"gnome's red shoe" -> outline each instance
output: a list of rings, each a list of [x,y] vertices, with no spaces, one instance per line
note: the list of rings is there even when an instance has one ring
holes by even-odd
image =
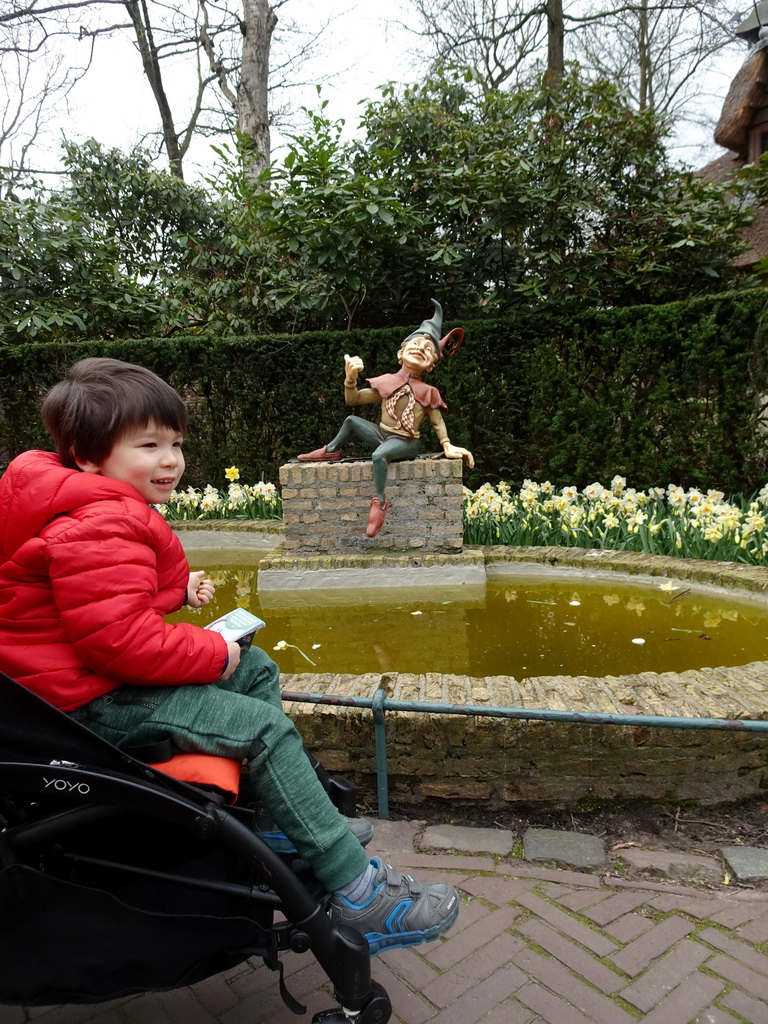
[[[367,532],[367,536],[371,538],[377,535],[385,521],[386,513],[390,506],[390,502],[388,498],[382,507],[379,497],[374,497],[371,502],[368,519]]]
[[[327,452],[327,444],[323,447],[306,454],[301,454],[297,456],[297,461],[308,462],[331,461],[338,461],[341,457],[341,449],[334,452]]]

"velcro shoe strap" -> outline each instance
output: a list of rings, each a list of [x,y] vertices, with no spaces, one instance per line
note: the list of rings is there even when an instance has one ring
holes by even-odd
[[[409,894],[414,897],[418,897],[423,890],[423,885],[419,881],[408,875],[404,875],[395,867],[391,865],[386,865],[386,885],[388,893],[395,895],[400,891],[402,882],[405,881]]]

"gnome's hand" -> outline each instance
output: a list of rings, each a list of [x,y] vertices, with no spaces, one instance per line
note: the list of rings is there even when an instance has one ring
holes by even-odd
[[[451,442],[446,440],[442,446],[445,457],[451,459],[463,459],[468,468],[474,468],[474,459],[471,453],[466,449],[458,446],[454,446]]]
[[[361,358],[357,356],[350,357],[348,354],[345,354],[345,383],[351,386],[356,384],[359,373],[363,370],[364,364]]]

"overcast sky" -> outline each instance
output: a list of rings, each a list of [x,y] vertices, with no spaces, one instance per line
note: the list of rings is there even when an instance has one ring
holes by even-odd
[[[407,0],[314,0],[310,5],[296,0],[283,7],[286,18],[292,14],[300,23],[317,25],[332,20],[322,39],[322,56],[304,71],[309,84],[304,90],[292,90],[286,98],[293,107],[317,106],[317,92],[311,83],[326,70],[334,71],[335,77],[323,87],[323,97],[329,101],[327,112],[333,119],[344,118],[350,131],[357,125],[360,100],[376,98],[378,87],[390,79],[408,83],[418,77],[420,62],[413,54],[418,48],[418,39],[399,24],[402,20],[414,24]],[[57,133],[78,142],[93,136],[104,144],[128,149],[158,125],[156,108],[129,34],[99,41],[93,66],[71,97],[69,110],[58,118]],[[731,80],[742,58],[732,50],[702,76],[700,95],[707,95],[715,121]],[[686,148],[676,150],[677,156],[696,167],[721,152],[711,141],[710,129],[687,130],[683,140]],[[186,177],[192,180],[215,160],[207,140],[198,140],[185,162]],[[178,119],[182,120],[184,86],[182,78],[165,69],[172,108]],[[58,165],[58,147],[54,139],[46,154],[40,154],[39,166],[50,168]],[[280,136],[278,132],[273,133],[273,152],[279,153]]]
[[[328,70],[335,72],[333,79],[322,86],[322,98],[328,100],[327,114],[333,119],[344,118],[350,129],[357,124],[360,100],[375,98],[379,86],[392,79],[411,82],[416,74],[407,53],[417,40],[397,23],[407,14],[407,0],[314,0],[313,4],[293,3],[284,6],[286,18],[293,10],[297,21],[310,26],[332,21],[322,37],[320,57],[302,72],[308,83],[305,88],[290,90],[283,98],[294,107],[318,107],[316,84]],[[137,54],[127,34],[99,41],[93,66],[73,93],[68,113],[59,119],[59,132],[78,142],[93,136],[104,144],[127,148],[139,141],[144,133],[157,125],[157,111]],[[201,140],[189,161],[185,161],[189,178],[194,177],[194,166],[203,166],[213,158],[208,140]],[[183,111],[181,79],[165,69],[173,111]],[[273,131],[273,149],[280,146],[280,133]],[[56,164],[55,146],[46,162]]]

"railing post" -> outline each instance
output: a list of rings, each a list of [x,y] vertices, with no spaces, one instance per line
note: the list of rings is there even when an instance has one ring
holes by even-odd
[[[386,691],[380,688],[375,691],[372,702],[374,726],[378,804],[378,815],[383,819],[389,819],[388,786],[388,776],[385,719]]]

